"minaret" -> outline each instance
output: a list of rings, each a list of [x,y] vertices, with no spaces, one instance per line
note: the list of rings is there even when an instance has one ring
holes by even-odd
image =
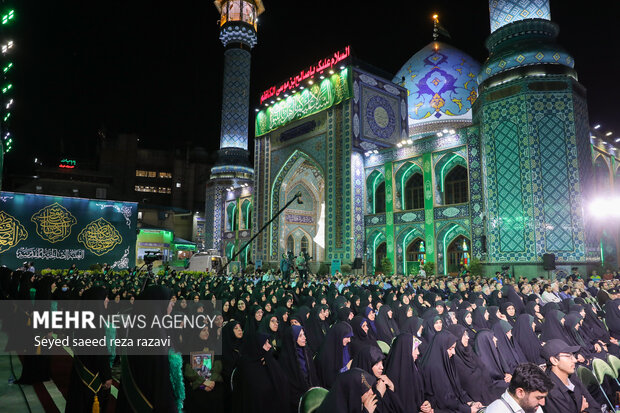
[[[573,59],[567,51],[556,43],[560,27],[551,21],[549,0],[489,0],[491,34],[485,42],[490,54],[478,77],[479,97],[474,106],[474,122],[480,125],[482,159],[484,174],[485,209],[489,272],[499,271],[502,265],[514,265],[521,274],[539,274],[543,267],[543,256],[554,254],[557,264],[581,266],[583,272],[586,263],[595,260],[596,242],[586,230],[586,196],[590,182],[591,166],[588,114],[585,88],[578,81]]]
[[[257,42],[257,18],[264,10],[262,0],[216,0],[215,5],[220,15],[220,39],[225,49],[224,58],[223,91],[220,143],[216,165],[211,170],[211,178],[207,185],[206,198],[205,243],[207,248],[213,248],[222,251],[222,239],[225,229],[225,204],[228,198],[241,195],[241,187],[245,193],[252,190],[254,171],[249,161],[248,142],[249,107],[251,51]]]

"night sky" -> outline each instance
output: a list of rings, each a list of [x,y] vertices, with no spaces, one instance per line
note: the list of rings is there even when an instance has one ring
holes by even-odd
[[[218,38],[218,14],[211,0],[170,2],[137,0],[103,2],[65,1],[56,2],[44,1],[16,2],[17,21],[14,25],[15,56],[14,90],[15,102],[10,129],[14,139],[14,150],[6,157],[8,173],[16,172],[33,163],[34,157],[44,158],[46,165],[57,164],[61,157],[85,160],[92,158],[98,130],[104,129],[109,136],[133,131],[141,137],[141,144],[148,147],[166,149],[187,143],[212,149],[219,148],[221,91],[223,48]],[[264,0],[266,11],[259,19],[259,42],[253,51],[250,110],[251,126],[263,90],[349,44],[355,56],[393,75],[414,54],[432,40],[432,13],[439,12],[442,25],[452,34],[451,43],[483,63],[488,54],[483,43],[489,33],[488,1],[393,1],[389,2]],[[573,2],[554,0],[552,4],[552,20],[560,25],[559,44],[565,47],[575,59],[580,81],[587,89],[591,124],[600,123],[620,138],[620,118],[617,113],[620,84],[617,73],[619,62],[616,30],[618,25],[617,14],[611,10],[588,8],[576,9]]]

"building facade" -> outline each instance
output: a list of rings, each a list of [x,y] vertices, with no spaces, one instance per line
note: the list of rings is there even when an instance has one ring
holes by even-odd
[[[595,195],[595,184],[602,188],[613,186],[619,176],[617,152],[591,136],[585,89],[578,81],[572,56],[556,42],[559,28],[552,20],[548,1],[489,1],[491,33],[486,42],[490,57],[482,64],[440,39],[437,19],[433,41],[412,56],[391,80],[351,60],[348,48],[329,56],[263,93],[255,122],[254,175],[253,186],[232,187],[218,198],[222,204],[214,216],[220,221],[219,241],[212,244],[230,256],[239,248],[239,228],[247,237],[259,233],[251,248],[254,261],[278,263],[283,253],[307,251],[316,263],[352,264],[357,258],[366,263],[368,271],[379,270],[387,257],[395,274],[412,274],[424,263],[434,262],[438,274],[454,273],[475,259],[483,263],[486,273],[517,268],[522,274],[537,275],[552,265],[565,272],[604,260],[618,264],[617,230],[604,230],[590,217],[587,201]],[[290,205],[263,232],[258,232],[299,192],[304,203]]]

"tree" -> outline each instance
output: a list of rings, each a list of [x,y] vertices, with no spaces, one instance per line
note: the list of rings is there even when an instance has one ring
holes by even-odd
[[[481,276],[482,274],[482,268],[483,270],[482,263],[477,259],[472,259],[469,265],[468,266],[468,270],[470,271],[472,275]]]
[[[384,275],[392,275],[393,273],[393,269],[391,261],[386,257],[381,261],[381,269]]]
[[[427,261],[424,265],[423,267],[425,271],[427,276],[431,276],[435,274],[435,263],[431,261]]]

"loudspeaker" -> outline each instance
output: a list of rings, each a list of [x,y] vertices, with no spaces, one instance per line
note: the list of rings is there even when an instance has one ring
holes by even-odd
[[[482,253],[487,253],[487,237],[486,235],[482,235],[481,238],[481,247]]]
[[[543,257],[543,264],[544,270],[552,270],[556,269],[555,262],[555,254],[544,254]]]
[[[352,264],[352,269],[362,269],[362,258],[358,257],[357,256]]]

